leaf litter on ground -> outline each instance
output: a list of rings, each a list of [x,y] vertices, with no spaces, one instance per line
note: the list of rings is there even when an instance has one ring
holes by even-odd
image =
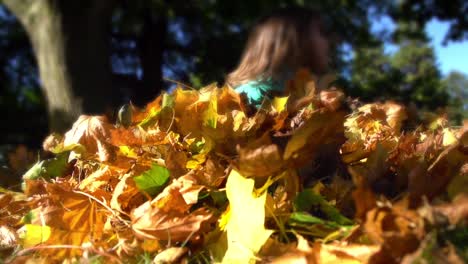
[[[73,261],[139,262],[149,259],[155,263],[292,263],[429,263],[441,260],[452,263],[468,262],[468,121],[460,128],[448,126],[443,117],[436,117],[412,129],[406,127],[409,116],[404,105],[391,101],[349,106],[357,100],[346,99],[344,93],[332,86],[333,75],[319,79],[303,69],[287,83],[286,94],[263,103],[258,110],[246,104],[245,97],[227,86],[219,88],[213,84],[198,90],[188,90],[178,87],[171,93],[164,93],[142,109],[129,104],[121,108],[115,125],[104,116],[81,116],[65,135],[52,134],[44,142],[44,150],[52,153],[31,167],[23,176],[22,191],[0,188],[0,258],[12,263],[31,261],[51,263]],[[11,172],[25,167],[23,160],[31,160],[25,149],[18,149],[11,157]]]

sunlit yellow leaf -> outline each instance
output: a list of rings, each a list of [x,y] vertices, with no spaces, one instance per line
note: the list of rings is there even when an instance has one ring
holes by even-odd
[[[255,263],[255,256],[267,240],[273,231],[265,229],[264,225],[265,217],[265,210],[266,192],[258,197],[253,197],[254,184],[254,180],[245,178],[233,169],[227,179],[226,190],[230,208],[230,217],[226,226],[228,243],[228,249],[223,259],[223,263]]]
[[[247,120],[247,118],[244,112],[236,111],[234,112],[233,110],[233,131],[238,131],[243,123]]]
[[[457,142],[457,139],[452,131],[448,128],[444,128],[442,134],[443,132],[443,140],[442,142],[443,146],[448,146]]]
[[[272,102],[272,105],[276,112],[278,112],[278,113],[283,111],[286,110],[286,106],[288,101],[289,96],[285,96],[287,97],[275,97]]]
[[[49,238],[51,234],[51,229],[49,226],[43,225],[26,224],[20,231],[20,237],[22,240],[23,247],[27,248],[30,247],[46,242]]]
[[[206,161],[206,154],[198,154],[193,156],[192,155],[192,159],[188,161],[187,160],[186,167],[188,169],[194,169],[196,168]]]
[[[127,146],[119,146],[119,149],[122,154],[127,157],[132,158],[138,158],[138,156],[134,150]]]
[[[229,205],[226,210],[221,216],[219,220],[219,224],[218,224],[221,230],[224,231],[226,230],[226,226],[229,221],[229,220],[231,217],[231,211],[229,207]]]

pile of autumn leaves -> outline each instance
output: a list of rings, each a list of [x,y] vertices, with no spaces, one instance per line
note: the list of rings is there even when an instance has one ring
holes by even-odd
[[[265,100],[258,110],[245,104],[245,98],[228,87],[218,88],[214,85],[197,90],[177,88],[173,93],[160,95],[143,110],[127,105],[122,108],[117,122],[113,123],[103,116],[81,116],[66,135],[51,135],[44,141],[44,149],[55,154],[50,158],[39,161],[25,174],[22,193],[4,190],[0,195],[0,256],[10,262],[32,259],[45,262],[71,260],[134,262],[149,260],[158,263],[195,262],[251,263],[260,262],[289,263],[295,261],[318,263],[404,263],[442,260],[460,264],[468,260],[468,125],[457,129],[447,127],[443,118],[436,118],[430,123],[403,132],[402,126],[409,115],[403,106],[392,102],[359,105],[346,99],[342,92],[332,89],[322,89],[323,84],[305,71],[300,71],[287,87],[289,97],[277,97],[270,101]]]

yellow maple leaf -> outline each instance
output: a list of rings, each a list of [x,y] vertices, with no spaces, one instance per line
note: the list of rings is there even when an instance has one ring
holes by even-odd
[[[254,180],[245,178],[233,169],[228,177],[226,187],[227,197],[229,201],[230,215],[226,227],[228,244],[228,248],[223,258],[223,263],[255,263],[255,256],[273,232],[274,231],[265,229],[264,225],[265,217],[265,210],[266,192],[258,197],[253,197],[254,184]]]

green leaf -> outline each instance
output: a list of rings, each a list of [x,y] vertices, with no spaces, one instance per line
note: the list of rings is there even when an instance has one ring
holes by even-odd
[[[23,175],[23,179],[29,179],[34,180],[40,178],[41,176],[44,172],[43,168],[44,164],[44,161],[40,161],[35,164]]]
[[[34,180],[41,178],[48,180],[52,179],[51,178],[63,176],[67,167],[68,162],[69,152],[59,153],[55,158],[53,158],[37,162],[33,167],[32,167],[23,175],[23,179]]]
[[[326,221],[317,217],[311,215],[311,214],[304,212],[295,212],[291,214],[291,215],[287,224],[297,232],[316,237],[324,238],[336,231],[339,227],[339,225],[333,222]]]
[[[164,93],[162,99],[162,108],[168,107],[171,108],[174,106],[174,96],[167,93]]]
[[[225,205],[228,201],[227,196],[225,191],[213,191],[209,193],[215,205],[219,207]]]
[[[350,225],[354,223],[351,220],[341,214],[338,209],[328,203],[321,195],[317,194],[311,189],[307,189],[300,193],[299,193],[294,202],[294,207],[297,212],[307,212],[313,209],[318,209],[329,221],[333,221],[341,225]]]
[[[164,187],[168,181],[170,174],[169,170],[166,168],[156,164],[153,164],[150,170],[146,171],[142,174],[133,178],[136,184],[137,188],[141,191],[145,192],[152,196],[154,196],[161,192]]]
[[[161,110],[162,109],[153,109],[155,108],[151,109],[149,114],[137,125],[140,126],[144,128],[153,122],[156,117],[160,114]]]
[[[324,220],[317,217],[313,216],[308,213],[302,212],[293,212],[290,217],[290,221],[294,222],[298,222],[308,224],[325,224],[325,222]]]

